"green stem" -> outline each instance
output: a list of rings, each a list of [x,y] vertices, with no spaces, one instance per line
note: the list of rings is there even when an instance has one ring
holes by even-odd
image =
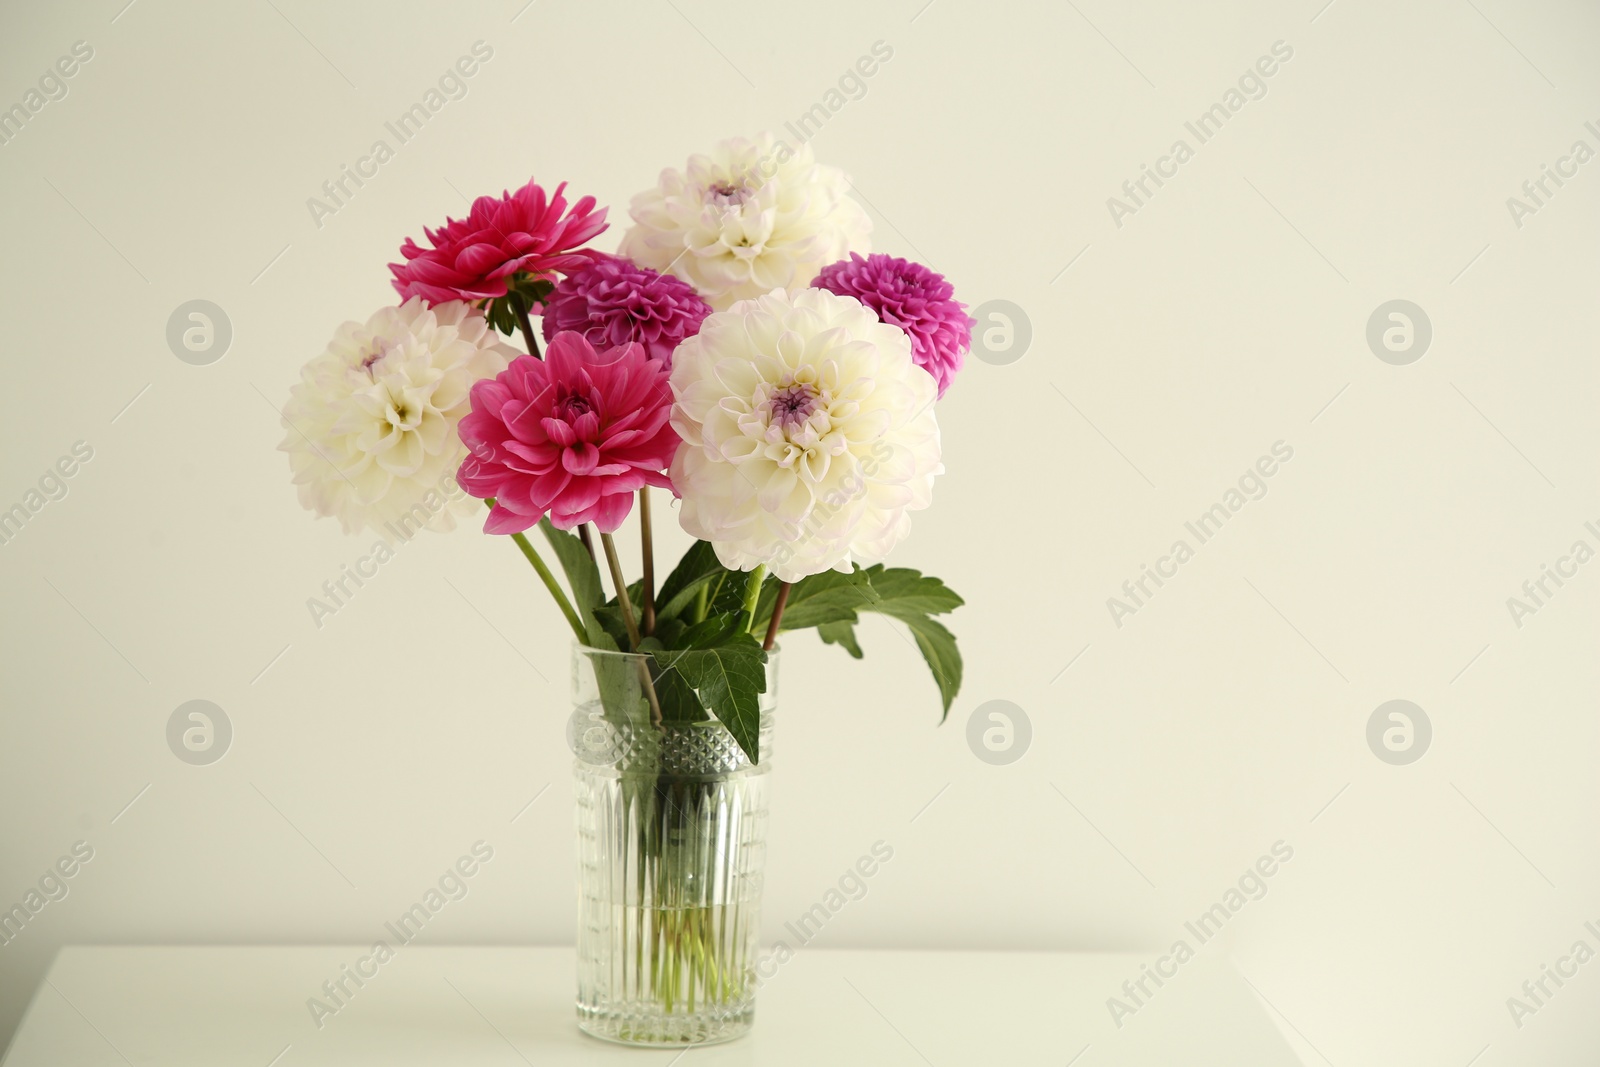
[[[580,644],[588,644],[588,638],[581,620],[574,608],[552,573],[521,531],[511,535],[513,540],[532,565],[558,605]],[[494,498],[488,498],[484,502],[491,510],[495,505]]]
[[[766,574],[766,568],[764,564],[759,564],[750,574],[744,596],[742,617],[742,628],[748,631],[753,629],[755,618],[755,612],[759,601],[761,590]]]
[[[611,534],[601,532],[600,537],[616,591],[617,599],[631,643],[631,651],[638,652],[641,639],[632,604]],[[660,726],[663,720],[658,696],[645,661],[641,659],[637,665],[641,686],[647,699],[653,725]]]
[[[791,582],[780,582],[777,593],[770,621],[762,647],[764,651],[770,651],[774,646],[781,625],[781,621],[791,589]]]
[[[512,534],[512,538],[533,566],[559,607],[573,631],[580,644],[588,644],[588,638],[578,615],[552,573],[542,560],[524,534],[519,532]]]
[[[649,486],[641,486],[639,492],[642,557],[642,608],[641,631],[644,636],[651,636],[655,630],[656,614],[654,599],[654,573],[652,528]]]
[[[512,291],[508,295],[511,306],[527,345],[530,355],[537,359],[543,358],[531,323],[529,311],[524,297],[519,293]]]
[[[641,638],[627,586],[611,534],[601,532],[600,538],[616,592],[618,603],[631,644],[631,651],[637,651]]]

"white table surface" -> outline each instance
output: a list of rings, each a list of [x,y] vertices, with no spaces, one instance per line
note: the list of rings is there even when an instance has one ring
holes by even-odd
[[[1202,951],[1118,1029],[1105,1003],[1149,958],[1108,954],[914,952],[802,950],[762,986],[753,1033],[729,1044],[680,1050],[639,1050],[610,1045],[580,1034],[573,1019],[573,951],[569,948],[445,947],[405,946],[335,1015],[316,1027],[305,1001],[366,950],[338,945],[269,947],[68,947],[61,951],[41,984],[3,1062],[5,1067],[307,1067],[332,1064],[436,1067],[546,1065],[816,1065],[852,1064],[967,1067],[974,1065],[1300,1067],[1259,1001],[1228,965]]]

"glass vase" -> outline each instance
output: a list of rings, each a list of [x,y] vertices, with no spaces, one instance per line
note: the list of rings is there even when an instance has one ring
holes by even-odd
[[[716,1043],[742,1036],[753,1024],[773,713],[777,685],[776,654],[769,654],[766,691],[761,700],[759,764],[752,764],[726,728],[716,720],[655,722],[651,657],[575,647],[573,661],[573,704],[567,739],[574,753],[580,906],[577,939],[577,1015],[580,1028],[595,1037],[631,1045],[676,1046]]]

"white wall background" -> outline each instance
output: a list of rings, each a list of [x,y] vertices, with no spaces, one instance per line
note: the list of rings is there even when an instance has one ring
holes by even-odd
[[[425,935],[436,942],[566,943],[574,924],[563,626],[513,547],[468,530],[415,542],[319,631],[304,602],[367,546],[296,507],[273,407],[337,325],[393,299],[384,268],[403,238],[531,175],[598,196],[624,224],[627,199],[695,150],[798,117],[880,39],[894,56],[814,139],[816,155],[849,171],[876,224],[875,248],[928,260],[974,305],[1007,299],[1031,319],[1032,345],[1009,366],[974,361],[940,407],[949,470],[897,561],[943,576],[970,601],[952,620],[967,656],[967,683],[947,725],[916,653],[887,623],[868,621],[864,664],[802,635],[787,650],[766,914],[774,936],[879,838],[896,857],[818,941],[830,945],[1162,950],[1279,839],[1295,854],[1222,939],[1309,1063],[1590,1064],[1600,1052],[1600,962],[1588,965],[1518,1029],[1505,1001],[1600,922],[1594,654],[1600,563],[1590,563],[1517,628],[1505,600],[1600,522],[1594,471],[1600,162],[1590,162],[1517,227],[1505,201],[1581,139],[1600,150],[1596,8],[1573,0],[1324,1],[792,4],[478,2],[435,5],[97,0],[2,8],[0,105],[9,106],[80,39],[95,55],[0,154],[0,296],[6,340],[0,505],[10,506],[79,439],[95,456],[1,553],[0,900],[10,904],[79,839],[96,856],[0,956],[0,1033],[10,1033],[56,947],[67,942],[366,941],[480,837],[496,858]],[[304,203],[481,38],[494,55],[456,100],[320,230]],[[1280,439],[1295,456],[1138,614],[1115,626],[1105,602]],[[1156,158],[1280,39],[1294,58],[1135,215],[1115,226],[1105,200]],[[171,310],[194,297],[218,302],[235,329],[228,355],[210,367],[180,363],[163,339]],[[221,763],[189,767],[166,748],[167,717],[195,697],[222,705],[236,733]],[[1433,722],[1431,750],[1409,767],[1381,763],[1364,739],[1372,710],[1394,697],[1416,701]],[[1424,307],[1435,336],[1420,362],[1381,363],[1363,339],[1368,315],[1395,297]],[[1013,700],[1033,723],[1027,756],[1002,768],[975,759],[963,731],[976,707]]]

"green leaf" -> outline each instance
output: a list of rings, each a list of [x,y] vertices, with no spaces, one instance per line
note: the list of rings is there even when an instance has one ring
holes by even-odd
[[[520,326],[515,313],[514,302],[520,299],[525,307],[534,312],[547,300],[554,287],[554,283],[546,279],[539,279],[527,272],[519,272],[507,279],[507,293],[504,297],[490,298],[482,304],[483,313],[492,327],[509,336],[520,332]]]
[[[678,617],[696,599],[702,587],[728,573],[718,560],[712,544],[697,540],[685,554],[660,588],[656,597],[658,619]]]
[[[946,586],[942,580],[908,568],[885,569],[881,564],[866,571],[875,599],[895,603],[900,610],[916,611],[921,614],[932,615],[946,613],[962,606],[965,601]]]
[[[727,643],[715,648],[652,651],[652,655],[664,674],[675,671],[696,695],[700,703],[726,727],[753,764],[759,762],[760,694],[766,691],[766,655],[752,635],[741,631],[732,634]]]
[[[962,682],[963,663],[954,637],[947,628],[935,620],[924,615],[895,615],[908,626],[939,687],[943,703],[941,723],[946,719]]]
[[[729,612],[739,612],[743,610],[745,593],[747,589],[750,573],[745,571],[727,570],[713,585],[708,607],[708,615]],[[763,590],[770,588],[775,594],[777,580],[769,574],[764,581]]]
[[[687,628],[684,620],[677,618],[662,619],[658,617],[655,630],[655,636],[660,642],[661,647],[669,649],[688,647],[681,641],[681,636]]]
[[[641,685],[641,678],[637,663],[620,656],[600,655],[585,655],[584,660],[595,675],[597,688],[605,718],[614,722],[640,725],[650,722],[649,706]],[[618,644],[604,631],[597,631],[590,636],[589,645],[597,651],[619,652]]]
[[[631,643],[618,599],[614,596],[607,599],[595,609],[595,616],[621,646]],[[628,594],[636,622],[642,618],[642,580],[638,580],[628,586]]]
[[[586,621],[594,608],[604,602],[599,571],[594,560],[576,535],[556,529],[546,517],[540,521],[539,527],[549,542],[568,580],[572,593],[575,608]]]
[[[605,599],[597,565],[576,535],[556,529],[546,517],[539,524],[568,580],[575,609],[585,626],[588,644],[592,647],[616,650],[626,645],[627,635],[618,615],[614,628],[609,626],[604,607]]]
[[[652,682],[663,722],[693,723],[707,721],[710,717],[694,691],[677,670],[665,670],[656,662],[651,662]],[[668,647],[656,636],[643,638],[640,643],[640,651],[646,653],[665,651]]]
[[[699,649],[716,647],[725,644],[735,636],[739,628],[740,616],[738,612],[725,612],[710,616],[701,622],[688,627],[682,632],[672,647],[680,649]]]
[[[849,574],[833,571],[811,575],[794,584],[780,626],[785,631],[816,626],[824,643],[837,644],[859,659],[862,654],[854,628],[861,612],[872,611],[906,623],[940,690],[944,719],[947,715],[962,681],[963,664],[953,634],[930,616],[950,612],[965,602],[940,580],[908,568],[887,569],[878,565],[865,570],[857,567]],[[776,597],[776,587],[764,590],[754,627],[759,631],[770,618]]]
[[[811,575],[792,585],[781,626],[785,630],[807,628],[829,622],[855,620],[858,610],[869,609],[874,599],[868,573],[858,568],[848,574],[830,570]],[[755,616],[754,629],[762,633],[770,619],[775,602],[778,583],[774,580],[769,588],[764,588]]]
[[[860,659],[864,657],[855,634],[855,621],[841,620],[817,625],[818,636],[826,644],[840,644],[853,658]]]

